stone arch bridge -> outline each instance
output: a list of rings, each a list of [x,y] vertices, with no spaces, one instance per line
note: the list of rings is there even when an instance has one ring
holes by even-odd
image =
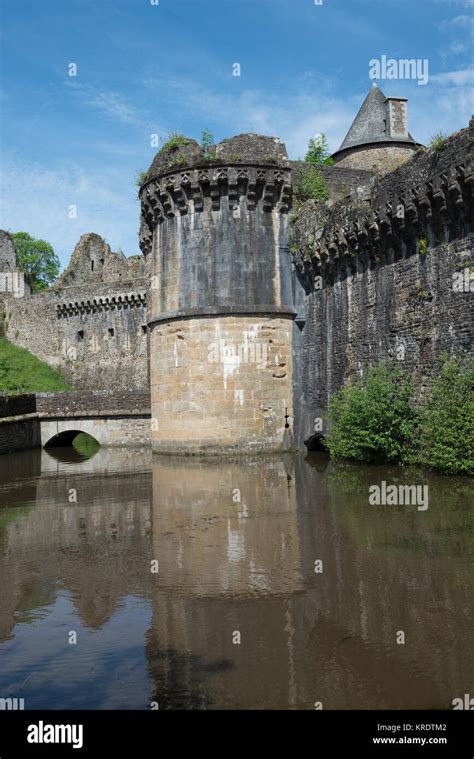
[[[87,433],[97,440],[101,446],[120,446],[149,445],[151,441],[151,414],[149,393],[145,391],[123,392],[79,392],[32,394],[13,397],[0,398],[0,453],[43,447],[50,445],[69,445],[77,434],[81,432]]]

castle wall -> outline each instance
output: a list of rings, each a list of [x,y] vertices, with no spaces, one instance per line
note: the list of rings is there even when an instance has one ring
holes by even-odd
[[[294,348],[299,369],[295,376],[295,395],[298,440],[308,440],[315,431],[315,419],[325,417],[329,399],[339,388],[358,379],[367,367],[392,359],[411,374],[420,398],[430,375],[436,370],[437,359],[444,353],[450,355],[471,350],[474,331],[473,302],[474,280],[472,174],[469,131],[465,130],[450,139],[443,152],[431,151],[420,155],[397,171],[375,183],[367,199],[337,204],[329,215],[323,208],[318,221],[318,210],[310,204],[300,210],[295,221],[292,246],[295,256],[303,303],[298,309],[305,321],[302,331],[295,336]]]
[[[356,381],[367,367],[392,359],[411,375],[420,393],[435,369],[437,358],[443,353],[450,354],[471,349],[474,330],[472,304],[473,291],[453,291],[453,273],[460,272],[472,261],[474,235],[465,239],[433,248],[425,255],[416,254],[397,261],[385,262],[338,278],[334,284],[312,293],[307,300],[307,320],[303,333],[301,348],[302,373],[297,379],[296,393],[304,399],[304,425],[303,436],[306,440],[314,431],[314,419],[324,418],[330,396],[344,385]]]
[[[60,370],[72,387],[119,390],[144,388],[148,387],[148,345],[146,295],[148,283],[143,257],[127,259],[121,254],[114,254],[99,235],[89,234],[82,237],[73,253],[69,267],[50,289],[30,296],[26,292],[24,297],[4,299],[4,329],[9,340],[26,349],[51,366]]]
[[[104,389],[133,389],[147,386],[147,369],[146,294],[145,283],[136,282],[124,287],[117,285],[98,285],[93,288],[93,297],[89,286],[67,288],[59,292],[49,291],[8,303],[6,308],[7,336],[14,343],[25,348],[53,367],[61,370],[69,383],[74,387]]]
[[[413,157],[415,150],[411,145],[407,147],[388,145],[381,147],[374,147],[364,146],[350,150],[340,158],[335,159],[337,168],[375,172],[384,175],[393,171]]]
[[[315,419],[324,418],[330,396],[346,383],[356,380],[366,368],[389,358],[399,362],[413,376],[420,397],[440,355],[473,349],[473,176],[472,127],[450,137],[440,150],[420,151],[396,170],[377,177],[368,165],[347,169],[343,161],[322,169],[330,196],[329,204],[310,199],[289,216],[294,188],[307,164],[287,161],[285,149],[278,139],[245,134],[222,142],[208,160],[194,141],[156,155],[140,191],[141,209],[140,243],[145,256],[128,259],[111,251],[99,235],[85,235],[77,245],[68,268],[53,288],[37,295],[5,298],[0,308],[8,338],[63,372],[74,387],[119,390],[152,387],[153,447],[161,452],[219,452],[261,449],[284,450],[312,437]],[[386,172],[407,148],[387,146],[351,154],[382,158]],[[0,259],[14,266],[9,236],[0,237]]]

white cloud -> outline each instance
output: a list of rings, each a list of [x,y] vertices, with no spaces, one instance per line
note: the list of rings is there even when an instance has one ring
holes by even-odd
[[[86,172],[78,165],[73,163],[59,170],[48,169],[39,165],[26,164],[13,158],[5,162],[2,168],[2,193],[3,199],[0,220],[0,228],[12,231],[26,231],[36,237],[45,239],[51,243],[60,257],[63,266],[67,265],[73,249],[82,234],[89,232],[96,232],[105,238],[113,250],[121,248],[126,255],[139,253],[137,234],[138,230],[139,206],[135,199],[132,183],[117,170]],[[68,215],[71,204],[77,206],[77,219],[71,219]]]
[[[127,124],[141,124],[140,112],[122,96],[112,91],[101,90],[88,85],[84,85],[73,81],[68,81],[67,83],[71,90],[80,97],[83,104],[97,110],[103,115],[112,120]]]
[[[474,26],[474,17],[471,15],[460,15],[446,22],[446,25],[451,27],[472,29]]]
[[[160,93],[160,98],[170,98],[171,105],[180,113],[184,102],[198,123],[207,126],[211,118],[214,123],[233,124],[232,134],[243,132],[256,132],[278,136],[285,142],[290,158],[297,158],[305,154],[309,138],[318,133],[326,133],[332,152],[339,147],[368,91],[370,84],[351,98],[334,97],[327,89],[321,91],[313,79],[305,80],[289,94],[285,93],[277,97],[255,90],[237,90],[235,95],[230,95],[228,90],[224,96],[208,90],[201,84],[181,79],[171,82],[163,78],[146,80],[145,86]],[[431,136],[433,124],[449,134],[467,125],[472,111],[472,96],[473,68],[443,72],[430,77],[429,87],[419,88],[406,81],[386,83],[392,95],[406,95],[409,99],[410,131],[419,142],[426,143]],[[386,84],[381,81],[380,86],[384,89]]]
[[[459,86],[474,85],[474,68],[468,68],[470,69],[465,69],[446,72],[430,76],[430,80],[431,82],[442,86],[449,85]]]
[[[146,88],[160,94],[160,102],[165,102],[170,109],[176,108],[177,114],[183,114],[183,110],[193,114],[193,118],[206,128],[211,118],[214,124],[233,125],[232,134],[223,135],[229,137],[240,132],[254,132],[280,137],[286,144],[289,156],[295,159],[306,152],[308,140],[317,133],[325,133],[328,137],[331,149],[338,149],[361,103],[357,103],[357,99],[350,100],[332,97],[327,91],[321,94],[321,87],[316,85],[313,78],[291,94],[279,95],[269,95],[263,91],[247,89],[242,90],[239,83],[235,83],[235,95],[229,86],[225,94],[217,93],[207,89],[201,84],[191,80],[156,77],[145,80],[144,84]]]

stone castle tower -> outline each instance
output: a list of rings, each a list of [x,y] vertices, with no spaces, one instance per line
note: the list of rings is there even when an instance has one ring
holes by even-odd
[[[375,82],[362,105],[341,146],[333,155],[334,163],[341,167],[374,171],[384,174],[393,170],[411,158],[419,146],[408,131],[408,103],[406,98],[396,97],[386,97]]]
[[[140,191],[142,214],[140,241],[144,254],[152,259],[149,313],[150,343],[150,374],[154,449],[162,452],[237,451],[257,449],[284,450],[292,445],[292,334],[294,314],[291,286],[291,261],[286,242],[291,188],[291,169],[284,146],[277,138],[241,135],[218,144],[208,157],[194,140],[184,140],[159,152],[151,166]]]

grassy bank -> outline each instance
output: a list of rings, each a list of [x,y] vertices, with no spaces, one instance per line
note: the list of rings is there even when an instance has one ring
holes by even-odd
[[[28,351],[13,344],[5,338],[0,338],[0,393],[11,395],[33,392],[46,392],[65,391],[71,389],[59,372],[40,360]]]

